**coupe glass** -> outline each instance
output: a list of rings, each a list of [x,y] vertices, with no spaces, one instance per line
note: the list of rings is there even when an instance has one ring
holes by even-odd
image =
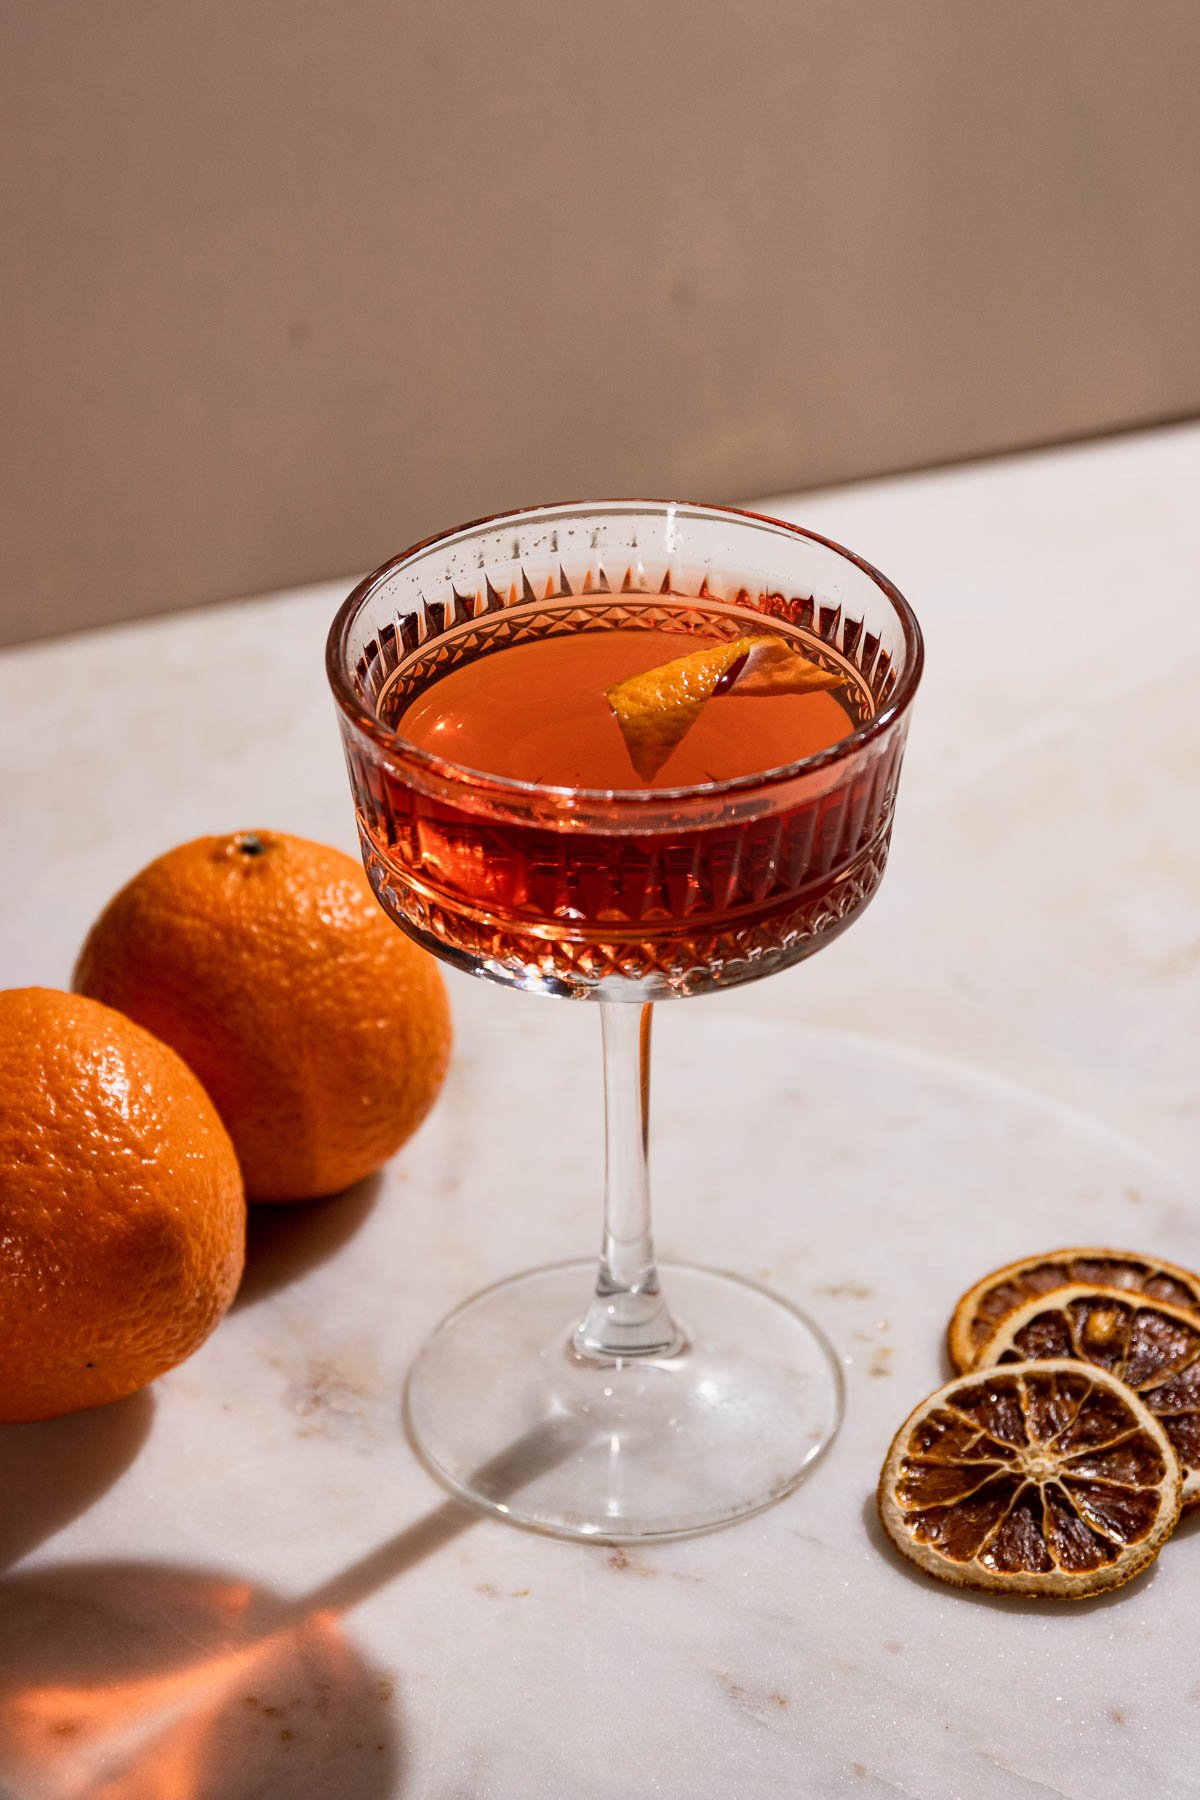
[[[626,501],[545,506],[476,522],[418,544],[371,575],[346,600],[332,626],[327,653],[368,875],[381,904],[401,929],[458,969],[530,991],[600,1002],[608,1156],[600,1258],[516,1275],[465,1301],[441,1323],[411,1369],[406,1395],[408,1430],[427,1465],[456,1493],[517,1523],[567,1537],[623,1542],[692,1534],[756,1512],[791,1491],[831,1441],[842,1414],[841,1370],[820,1330],[788,1301],[732,1273],[655,1263],[647,1167],[651,1003],[727,988],[789,966],[834,940],[870,900],[884,872],[909,711],[923,661],[918,623],[897,589],[859,557],[807,531],[754,514],[699,505]],[[404,739],[402,710],[412,696],[476,657],[547,635],[648,626],[734,638],[768,628],[841,677],[854,728],[836,744],[785,766],[674,790],[563,788],[462,767]]]

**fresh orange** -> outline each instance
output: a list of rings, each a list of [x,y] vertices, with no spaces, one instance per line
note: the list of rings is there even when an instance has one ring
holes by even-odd
[[[989,1273],[969,1289],[957,1303],[946,1335],[950,1362],[959,1373],[972,1368],[985,1341],[1009,1313],[1042,1294],[1074,1284],[1119,1288],[1157,1299],[1200,1315],[1200,1277],[1174,1264],[1139,1253],[1103,1247],[1080,1247],[1056,1250],[1018,1260]]]
[[[742,696],[811,692],[841,686],[845,677],[826,671],[799,654],[776,635],[747,636],[705,648],[625,679],[606,691],[606,697],[620,727],[635,770],[645,780],[652,780],[718,692],[735,692]]]
[[[1138,1394],[1104,1369],[1069,1360],[1021,1361],[958,1377],[921,1402],[897,1433],[881,1473],[877,1502],[883,1528],[903,1555],[928,1573],[952,1585],[1034,1597],[1080,1598],[1119,1586],[1148,1566],[1171,1534],[1180,1512],[1180,1464],[1161,1424]]]
[[[435,962],[389,921],[375,901],[360,865],[336,849],[279,833],[257,831],[198,839],[172,850],[145,868],[112,900],[88,935],[75,972],[74,987],[125,1012],[179,1052],[206,1086],[234,1142],[251,1200],[299,1201],[340,1191],[382,1165],[418,1127],[439,1091],[448,1063],[452,1027],[444,985]]]
[[[94,1000],[39,988],[0,992],[0,1421],[38,1420],[106,1403],[134,1392],[194,1352],[216,1325],[236,1292],[244,1259],[245,1203],[235,1151],[212,1103],[182,1059],[146,1031]]]

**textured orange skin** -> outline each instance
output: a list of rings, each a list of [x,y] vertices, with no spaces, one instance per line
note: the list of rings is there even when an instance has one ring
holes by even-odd
[[[435,961],[400,932],[379,908],[360,865],[338,850],[286,835],[263,831],[197,839],[152,862],[112,900],[88,936],[75,971],[74,987],[122,1011],[179,1051],[209,1092],[236,1147],[249,1197],[260,1202],[304,1200],[340,1191],[379,1167],[410,1137],[436,1098],[448,1064],[452,1028],[445,988]]]
[[[0,991],[0,1421],[43,1419],[103,1404],[132,1393],[193,1353],[214,1328],[234,1297],[244,1266],[246,1212],[241,1176],[232,1144],[200,1082],[173,1051],[129,1020],[90,999],[39,988]]]

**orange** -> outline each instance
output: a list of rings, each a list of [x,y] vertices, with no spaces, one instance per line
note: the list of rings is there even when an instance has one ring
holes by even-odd
[[[74,987],[125,1012],[179,1052],[207,1088],[233,1140],[251,1200],[303,1200],[340,1191],[377,1168],[407,1140],[431,1107],[445,1075],[452,1036],[448,1003],[439,969],[380,911],[359,863],[337,850],[278,832],[261,831],[198,839],[170,851],[145,868],[109,903],[86,940],[75,972]]]
[[[0,1421],[29,1421],[91,1407],[131,1394],[191,1354],[215,1327],[237,1290],[244,1258],[245,1204],[236,1155],[216,1111],[194,1075],[173,1051],[127,1019],[90,999],[39,988],[0,992]]]
[[[882,1525],[898,1550],[924,1571],[952,1585],[1034,1597],[1079,1598],[1120,1586],[1150,1564],[1170,1535],[1180,1512],[1180,1466],[1162,1425],[1139,1395],[1104,1368],[1059,1359],[1015,1362],[953,1379],[919,1405],[896,1434],[881,1474],[877,1498]]]

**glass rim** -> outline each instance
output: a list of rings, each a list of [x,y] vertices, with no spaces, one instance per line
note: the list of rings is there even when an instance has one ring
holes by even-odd
[[[481,516],[415,542],[364,577],[340,605],[331,624],[326,643],[326,672],[337,706],[352,725],[392,755],[450,785],[485,789],[488,793],[612,807],[675,804],[752,792],[793,780],[838,763],[889,731],[907,710],[920,680],[924,659],[923,635],[914,611],[898,588],[868,561],[832,539],[772,515],[741,508],[675,500],[626,498],[547,503]],[[355,691],[347,645],[352,625],[378,585],[408,563],[439,546],[448,546],[485,528],[503,528],[537,519],[574,518],[612,512],[704,518],[765,527],[818,544],[854,565],[880,589],[898,615],[904,639],[905,665],[886,707],[833,744],[794,761],[751,774],[669,788],[591,788],[524,780],[470,767],[423,748],[382,723]]]

